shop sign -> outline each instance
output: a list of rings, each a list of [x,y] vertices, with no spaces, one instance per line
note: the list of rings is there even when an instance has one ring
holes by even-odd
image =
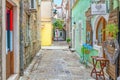
[[[92,3],[94,4],[91,4],[91,14],[94,15],[99,15],[106,14],[106,4],[101,3],[103,4],[99,3],[101,4]]]

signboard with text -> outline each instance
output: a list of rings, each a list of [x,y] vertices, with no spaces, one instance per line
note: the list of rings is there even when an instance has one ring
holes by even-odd
[[[106,4],[101,3],[103,4],[100,3],[98,4],[93,3],[92,5],[91,3],[91,14],[94,15],[99,15],[106,14],[107,13],[106,8]]]

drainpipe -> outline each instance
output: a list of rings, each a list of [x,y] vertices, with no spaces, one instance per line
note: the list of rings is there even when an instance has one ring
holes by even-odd
[[[119,62],[120,54],[120,50],[118,56],[118,57],[116,61],[116,77],[118,77],[120,75],[119,72],[120,71],[119,66],[120,66]],[[119,0],[117,0],[118,2],[118,8],[117,9],[118,13],[117,11],[118,21],[118,29],[120,30],[120,19],[118,18],[120,18],[119,5]],[[120,47],[120,31],[118,33],[118,43]]]
[[[23,24],[23,0],[20,0],[20,74],[22,77],[24,70],[24,62],[23,58],[24,48],[23,35],[22,22]]]
[[[119,4],[119,0],[118,1],[118,31],[119,29],[118,36],[118,43],[120,47],[120,15],[119,8],[120,10],[119,6],[120,8]],[[119,70],[120,63],[119,65],[120,61],[119,63],[120,54],[120,50],[119,53],[116,63],[117,67],[116,65],[116,75],[117,73],[116,77],[119,77],[120,74],[119,73],[120,68]]]

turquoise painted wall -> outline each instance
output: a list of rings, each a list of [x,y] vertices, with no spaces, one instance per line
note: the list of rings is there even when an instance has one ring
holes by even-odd
[[[75,38],[75,49],[76,51],[80,56],[82,59],[83,55],[81,51],[81,47],[82,47],[80,44],[86,43],[86,18],[85,13],[88,9],[90,6],[90,0],[79,0],[78,2],[72,10],[72,25],[74,21],[75,23],[76,21],[76,24],[75,35],[76,33]],[[89,55],[87,55],[89,61],[90,60],[91,62],[91,56],[92,56],[95,55],[93,56],[98,55],[98,52],[97,51],[93,49]],[[79,21],[83,22],[82,23],[82,28],[81,32],[82,30],[81,34],[82,32],[81,37],[82,43],[80,43],[80,29],[78,23],[79,25]]]
[[[82,47],[80,44],[86,43],[86,18],[85,13],[88,9],[89,8],[91,3],[89,2],[92,0],[78,0],[77,4],[73,7],[75,8],[72,8],[72,26],[74,21],[75,22],[76,22],[75,37],[75,49],[76,51],[80,56],[82,59],[83,55],[81,51],[81,47]],[[90,52],[91,53],[86,55],[89,61],[91,61],[91,56],[95,56],[98,55],[98,51],[93,49],[93,50]],[[79,21],[83,22],[82,23],[81,37],[82,43],[80,41],[80,29],[78,23],[79,25]],[[94,16],[93,17],[91,21],[92,27],[94,27],[94,23],[96,19],[96,15]],[[114,3],[113,8],[116,8],[118,6],[117,2],[118,4],[117,0],[114,0],[113,3],[113,5]],[[108,10],[110,8],[109,5],[109,0],[106,0],[106,4],[108,5]]]

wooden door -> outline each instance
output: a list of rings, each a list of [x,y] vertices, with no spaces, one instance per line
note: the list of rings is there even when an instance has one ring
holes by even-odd
[[[13,7],[10,3],[6,2],[7,3],[6,8],[6,77],[8,78],[10,75],[14,73],[14,58],[13,45],[14,41],[13,43],[13,35],[14,37],[13,32]]]

